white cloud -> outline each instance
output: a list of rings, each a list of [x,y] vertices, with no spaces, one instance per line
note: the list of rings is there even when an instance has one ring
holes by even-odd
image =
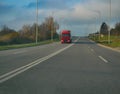
[[[40,8],[39,11],[39,24],[47,17],[53,15],[58,22],[60,23],[62,28],[66,28],[70,29],[74,32],[75,36],[77,34],[83,34],[83,35],[88,33],[91,32],[96,32],[97,29],[98,31],[100,26],[104,21],[107,22],[109,25],[110,10],[109,6],[110,8],[109,0],[89,0],[83,3],[79,2],[78,3],[74,3],[73,6],[68,7],[63,9],[64,8],[54,9],[52,8],[48,9]],[[35,22],[36,12],[35,8],[31,9],[27,8],[20,8],[22,9],[17,9],[17,11],[12,11],[11,15],[10,13],[9,16],[10,17],[6,17],[4,16],[2,21],[6,21],[3,23],[6,23],[12,27],[19,29],[25,24],[33,24]],[[120,1],[118,0],[110,0],[112,1],[111,22],[112,26],[117,22],[120,20],[120,11],[119,7]],[[9,20],[4,20],[8,18]],[[83,32],[87,32],[87,33],[83,33]]]
[[[69,26],[69,28],[78,33],[78,30],[81,30],[86,32],[86,28],[88,27],[89,24],[89,28],[90,30],[88,31],[94,32],[98,31],[100,27],[100,26],[104,21],[109,25],[112,27],[114,26],[116,22],[118,22],[119,19],[120,21],[120,14],[119,5],[120,1],[119,0],[115,0],[111,2],[111,21],[110,18],[110,5],[109,0],[89,0],[89,2],[83,3],[81,3],[74,5],[72,10],[61,10],[61,12],[57,14],[61,14],[64,15],[64,20],[65,20],[64,22],[69,25],[72,25],[71,29]]]

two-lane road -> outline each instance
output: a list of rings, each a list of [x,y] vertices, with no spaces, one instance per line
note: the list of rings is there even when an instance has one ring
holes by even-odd
[[[120,53],[104,48],[103,48],[92,42],[89,39],[85,38],[81,38],[75,42],[71,44],[64,44],[56,43],[38,47],[22,49],[22,51],[18,51],[12,50],[13,53],[9,53],[9,51],[4,52],[4,51],[0,52],[2,55],[0,53],[0,94],[120,94]]]

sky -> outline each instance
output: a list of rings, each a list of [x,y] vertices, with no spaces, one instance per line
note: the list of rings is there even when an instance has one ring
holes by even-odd
[[[99,30],[102,23],[102,22],[106,22],[110,27],[110,28],[114,28],[115,24],[118,22],[120,22],[120,11],[119,7],[120,3],[120,0],[111,0],[111,17],[110,14],[110,0],[38,0],[38,6],[39,6],[38,10],[39,24],[40,24],[44,21],[46,17],[51,16],[53,16],[55,19],[60,25],[60,27],[58,31],[59,32],[63,29],[67,29],[71,30],[73,36],[74,35],[81,36],[88,35],[89,33],[93,33]],[[0,29],[5,25],[12,29],[19,30],[23,27],[22,26],[26,24],[31,25],[36,22],[36,0],[0,0]]]

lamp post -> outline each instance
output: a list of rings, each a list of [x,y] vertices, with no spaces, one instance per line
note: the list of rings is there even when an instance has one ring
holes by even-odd
[[[100,19],[99,22],[101,25],[101,11],[97,10],[99,11],[95,11],[98,13],[99,18],[97,19]],[[99,42],[100,40],[100,36],[101,34],[99,29],[99,31]]]
[[[96,41],[96,34],[97,28],[96,27],[97,21],[97,17],[95,17],[95,30],[94,37],[94,41]]]
[[[36,0],[36,45],[38,42],[38,0]]]
[[[52,17],[51,22],[51,27],[52,25],[51,30],[51,41],[53,42],[54,33],[53,35],[54,31],[54,12],[52,12],[52,16],[50,17]]]
[[[99,17],[100,20],[99,21],[101,25],[101,13],[102,12],[98,11]],[[101,33],[99,29],[99,31],[99,42],[100,40]]]
[[[101,15],[101,11],[99,10],[93,10],[94,12],[98,14],[98,18],[99,20],[100,19],[99,21],[98,19],[98,22],[101,23]],[[100,40],[100,29],[99,31],[99,42]],[[96,19],[97,20],[97,16]],[[97,23],[96,22],[96,24],[97,24]]]
[[[109,24],[111,23],[111,0],[109,0],[109,5],[110,11]],[[110,31],[110,27],[109,25],[108,36],[108,43],[110,44],[111,39],[109,38],[111,38]]]

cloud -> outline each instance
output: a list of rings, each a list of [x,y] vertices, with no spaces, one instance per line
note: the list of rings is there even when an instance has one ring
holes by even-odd
[[[65,0],[40,0],[38,3],[38,7],[41,9],[61,9],[68,8],[68,6]],[[36,2],[31,2],[25,7],[28,8],[35,8],[36,6]]]
[[[15,14],[15,7],[16,6],[3,3],[0,3],[0,29],[1,27],[1,26],[5,25],[10,21],[14,19],[15,17],[14,12]]]
[[[8,5],[0,3],[0,14],[5,14],[13,10],[14,8],[14,6],[10,5]]]
[[[103,22],[105,22],[112,27],[111,28],[116,24],[116,22],[120,21],[120,14],[119,5],[120,1],[118,0],[114,0],[114,3],[112,0],[111,7],[111,21],[110,18],[110,5],[109,0],[89,0],[88,2],[82,3],[78,3],[74,5],[71,9],[72,10],[65,9],[67,10],[62,10],[58,12],[56,12],[56,14],[59,18],[61,16],[62,20],[63,18],[62,24],[68,26],[68,28],[72,30],[75,34],[81,34],[81,32],[87,32],[85,31],[91,32],[95,32],[99,31],[100,27],[102,23]],[[87,29],[88,27],[89,29],[89,30]],[[77,33],[75,33],[76,31]],[[79,30],[79,33],[78,32]]]
[[[88,24],[93,23],[91,24],[98,22],[96,23],[100,25],[103,21],[106,21],[109,25],[110,10],[109,5],[110,7],[109,2],[105,1],[107,2],[103,2],[99,0],[98,2],[98,0],[94,1],[96,0],[92,0],[88,2],[87,2],[83,4],[82,2],[82,4],[80,3],[73,6],[73,10],[71,11],[64,11],[64,15],[67,15],[63,17],[65,17],[65,19],[69,19],[68,23],[73,23],[73,25],[82,24]],[[111,20],[115,18],[117,15],[119,19],[120,15],[119,4],[118,2],[120,2],[120,1],[116,0],[114,1],[116,2],[112,3],[111,19]],[[114,23],[112,22],[111,22],[112,24]]]
[[[98,31],[100,26],[104,20],[107,24],[111,24],[113,25],[120,20],[120,12],[119,5],[120,1],[118,0],[111,0],[112,2],[111,21],[111,23],[110,22],[110,8],[109,0],[39,0],[39,25],[46,17],[50,16],[54,16],[55,20],[58,21],[59,24],[60,22],[61,28],[67,27],[73,31],[77,34],[86,31],[92,32],[96,32],[95,28],[95,26]],[[21,0],[19,6],[17,6],[18,4],[14,2],[14,4],[0,4],[0,24],[7,24],[12,27],[16,29],[20,28],[19,29],[25,24],[32,24],[35,22],[36,12],[36,0],[29,0],[29,3],[28,0]],[[86,34],[84,33],[83,33],[81,34]],[[89,31],[88,29],[89,27]],[[10,3],[10,0],[9,1]],[[12,3],[12,0],[11,1]],[[25,3],[22,3],[23,2]]]
[[[79,2],[83,3],[84,2],[88,0],[38,0],[38,5],[40,9],[63,9],[70,8],[75,4]],[[33,1],[31,2],[24,7],[28,8],[35,8],[36,6],[36,1]]]

